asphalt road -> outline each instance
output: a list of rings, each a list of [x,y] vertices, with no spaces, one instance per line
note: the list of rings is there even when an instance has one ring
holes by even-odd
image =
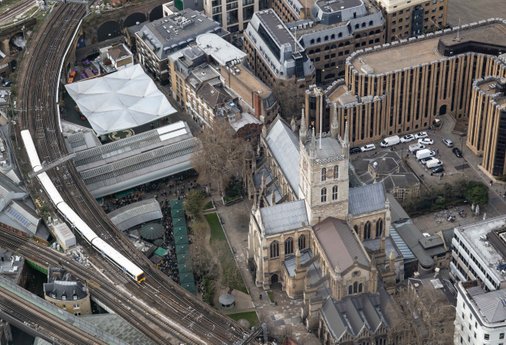
[[[502,17],[506,19],[506,4],[505,0],[448,0],[448,22],[451,26],[455,26],[459,24],[459,17],[462,25],[463,24],[474,22],[485,19]]]

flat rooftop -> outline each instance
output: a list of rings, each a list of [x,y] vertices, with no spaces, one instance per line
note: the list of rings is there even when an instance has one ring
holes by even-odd
[[[340,11],[344,9],[355,7],[362,5],[363,1],[361,0],[318,0],[320,1],[316,1],[316,5],[321,8],[324,12],[330,13]]]
[[[465,226],[456,227],[455,231],[459,233],[466,240],[468,245],[479,255],[480,255],[484,262],[488,263],[493,265],[494,269],[489,271],[494,273],[498,281],[504,281],[504,278],[497,269],[497,265],[504,262],[505,258],[487,241],[483,241],[482,238],[492,231],[506,226],[506,216],[503,216],[492,218]]]
[[[258,12],[256,14],[266,30],[267,30],[273,40],[277,43],[279,47],[286,43],[290,44],[293,50],[295,51],[295,44],[298,45],[297,49],[301,51],[304,49],[300,44],[296,43],[295,38],[292,34],[287,28],[282,21],[272,9],[267,10]]]
[[[491,45],[506,46],[506,24],[502,22],[489,22],[487,23],[462,28],[459,33],[455,30],[441,35],[426,39],[421,39],[410,42],[401,43],[387,48],[375,49],[366,53],[359,53],[353,58],[351,62],[356,69],[363,73],[369,69],[369,74],[387,73],[396,70],[433,62],[439,60],[447,58],[438,51],[438,45],[440,41],[449,46],[455,45],[458,34],[460,37],[460,44],[473,41]]]

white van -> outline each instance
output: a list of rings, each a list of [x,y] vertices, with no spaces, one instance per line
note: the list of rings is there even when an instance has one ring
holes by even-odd
[[[416,158],[419,160],[426,158],[435,156],[435,152],[431,150],[427,149],[423,149],[416,152]]]
[[[396,135],[394,136],[387,137],[382,140],[380,144],[381,147],[388,147],[396,145],[400,143],[400,137]]]
[[[426,163],[426,167],[429,169],[435,168],[443,165],[443,162],[438,159],[434,158],[432,159],[427,161]]]

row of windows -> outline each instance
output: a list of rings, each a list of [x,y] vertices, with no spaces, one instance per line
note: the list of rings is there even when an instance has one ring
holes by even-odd
[[[294,238],[290,237],[284,241],[284,249],[285,255],[289,255],[294,253],[293,243],[293,239]],[[273,241],[270,245],[270,250],[269,257],[271,258],[275,258],[279,257],[279,242],[277,241]],[[302,250],[306,248],[306,236],[301,234],[298,238],[298,246],[299,250]]]
[[[381,218],[376,221],[375,238],[380,238],[383,234],[383,221]],[[367,221],[364,226],[363,238],[361,239],[366,240],[371,238],[371,229],[372,225],[370,221]],[[360,236],[359,229],[358,225],[354,225],[354,229],[356,233]]]
[[[321,182],[326,181],[327,177],[327,170],[326,168],[322,168],[321,171]],[[339,177],[339,167],[340,166],[336,165],[333,168],[333,178],[336,179]]]
[[[327,188],[325,187],[321,189],[321,202],[323,203],[327,201]],[[333,201],[338,199],[338,188],[337,186],[333,186],[332,189],[332,199]]]

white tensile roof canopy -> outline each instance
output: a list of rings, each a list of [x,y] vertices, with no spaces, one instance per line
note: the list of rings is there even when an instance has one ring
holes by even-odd
[[[86,116],[92,127],[98,135],[105,134],[120,130],[136,127],[167,116],[176,112],[165,96],[145,72],[140,65],[135,65],[101,77],[65,85],[68,92],[78,106],[82,114]]]

